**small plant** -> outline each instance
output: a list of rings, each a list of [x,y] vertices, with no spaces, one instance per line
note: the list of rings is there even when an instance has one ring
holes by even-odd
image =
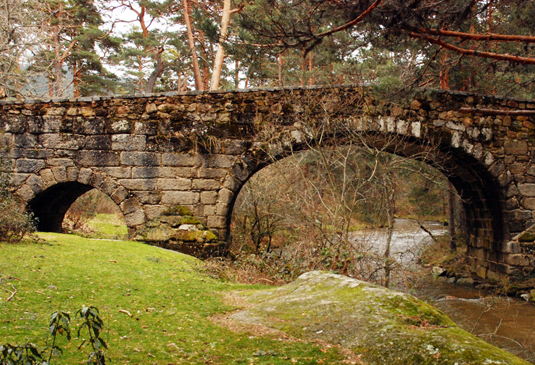
[[[51,316],[49,327],[49,332],[52,337],[52,344],[49,349],[41,351],[37,345],[29,342],[21,345],[4,344],[0,346],[0,365],[50,365],[53,358],[58,358],[63,354],[63,350],[57,345],[57,341],[58,335],[64,335],[69,342],[71,339],[71,332],[70,328],[71,318],[69,314],[65,312],[55,311]],[[106,365],[106,359],[110,360],[102,348],[107,349],[107,344],[100,336],[104,324],[96,307],[92,306],[88,307],[84,306],[75,313],[82,321],[78,328],[77,334],[79,338],[85,328],[90,339],[84,339],[77,349],[79,350],[88,342],[91,346],[92,350],[88,356],[87,365]],[[49,350],[48,359],[45,354]]]
[[[0,241],[11,243],[17,243],[21,241],[25,235],[36,230],[32,215],[23,210],[21,204],[17,201],[13,195],[9,185],[11,174],[5,171],[9,171],[9,164],[0,157]]]
[[[8,344],[0,345],[0,365],[48,365],[48,362],[43,360],[43,354],[35,343],[27,343],[22,345],[14,345]]]
[[[49,356],[48,360],[49,364],[53,356],[58,357],[62,355],[63,351],[56,343],[57,338],[58,334],[65,335],[68,341],[72,340],[71,339],[70,322],[70,317],[69,313],[56,311],[57,312],[52,313],[50,322],[49,327],[49,331],[53,338],[53,342],[51,347]]]
[[[78,338],[85,327],[87,331],[89,339],[82,342],[82,343],[78,348],[80,350],[87,341],[92,346],[92,351],[89,355],[87,364],[103,365],[106,364],[106,358],[109,359],[102,349],[107,349],[107,344],[100,336],[103,326],[103,322],[99,315],[99,311],[96,307],[92,306],[87,307],[83,306],[84,307],[76,312],[77,316],[79,316],[82,321],[82,323],[78,329]]]

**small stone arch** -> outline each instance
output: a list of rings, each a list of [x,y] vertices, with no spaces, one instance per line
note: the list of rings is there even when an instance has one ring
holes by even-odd
[[[142,206],[137,197],[114,179],[95,169],[87,168],[81,168],[73,165],[68,167],[58,167],[44,168],[34,173],[27,174],[27,178],[20,184],[15,193],[23,202],[28,210],[32,212],[37,219],[37,227],[38,231],[57,232],[62,232],[62,225],[65,214],[71,205],[83,194],[93,189],[97,189],[112,199],[118,206],[124,216],[130,234],[142,227],[147,220]]]

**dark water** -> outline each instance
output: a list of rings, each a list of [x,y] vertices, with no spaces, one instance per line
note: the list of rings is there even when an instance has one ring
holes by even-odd
[[[434,278],[428,269],[416,267],[415,259],[422,246],[432,242],[431,238],[413,222],[409,220],[397,220],[392,245],[392,255],[405,266],[410,266],[418,278],[419,284],[409,292],[420,299],[426,300],[441,310],[462,328],[492,344],[535,364],[535,306],[521,299],[497,296],[485,291],[470,287],[458,285]],[[366,240],[373,242],[378,252],[383,251],[386,240],[384,231],[376,230],[356,233],[354,237],[355,241]],[[425,226],[435,235],[446,234],[443,226],[428,222]]]
[[[428,273],[423,275],[421,287],[412,294],[431,303],[442,311],[461,327],[477,336],[494,345],[510,352],[530,362],[535,364],[535,305],[520,299],[496,296],[492,296],[487,292],[470,287],[465,287],[438,280]]]

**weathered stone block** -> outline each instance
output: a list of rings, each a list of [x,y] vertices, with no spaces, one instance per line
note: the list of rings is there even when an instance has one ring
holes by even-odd
[[[85,151],[83,150],[76,153],[76,159],[79,165],[89,167],[112,166],[119,166],[121,163],[121,157],[118,152],[106,151]]]
[[[226,216],[226,215],[228,212],[229,207],[228,204],[224,203],[217,203],[216,208],[216,214],[220,216]]]
[[[78,177],[79,171],[77,167],[67,167],[67,180],[72,182],[78,180]]]
[[[100,172],[94,172],[92,176],[89,184],[94,187],[100,189],[100,188],[104,182],[105,178],[105,175]]]
[[[30,175],[29,173],[13,173],[11,176],[10,180],[10,184],[14,186],[16,186],[20,185],[25,182]],[[51,175],[51,171],[49,170],[41,170],[40,172],[41,176],[44,171],[48,171]]]
[[[218,202],[228,204],[231,200],[233,196],[234,193],[231,191],[225,188],[224,188],[219,191],[219,193]]]
[[[108,177],[106,178],[105,178],[103,183],[100,189],[101,189],[102,192],[107,195],[111,195],[117,188],[118,186],[116,182],[112,179]]]
[[[40,135],[39,140],[40,144],[45,148],[56,149],[77,150],[83,145],[84,141],[82,136],[71,134],[61,134],[53,133],[51,134],[44,134]]]
[[[37,194],[43,191],[43,185],[44,185],[42,180],[38,175],[32,174],[31,174],[27,180],[26,185],[30,187],[35,194]]]
[[[156,166],[160,165],[161,161],[161,155],[157,153],[147,152],[121,152],[120,157],[120,161],[122,165],[139,166]]]
[[[154,179],[120,179],[118,182],[127,189],[130,190],[154,190],[156,187],[156,183]]]
[[[144,241],[151,242],[159,242],[168,241],[175,236],[175,232],[173,229],[164,227],[156,227],[147,231],[146,235],[144,237]]]
[[[157,179],[157,188],[160,190],[188,190],[192,188],[192,182],[190,179],[180,178],[160,178],[162,179]]]
[[[42,169],[39,174],[43,182],[43,189],[47,189],[47,188],[56,184],[57,182],[54,176],[54,175],[50,169]]]
[[[530,265],[530,261],[529,256],[521,254],[505,254],[503,255],[504,263],[505,263],[509,265],[516,266],[528,266]]]
[[[213,205],[216,204],[218,195],[219,194],[215,191],[205,191],[200,193],[200,202],[203,204],[209,205]]]
[[[199,193],[194,192],[174,191],[164,191],[162,194],[162,204],[173,205],[193,205],[199,203]]]
[[[232,167],[236,160],[237,160],[237,156],[221,155],[214,154],[212,155],[204,155],[204,161],[203,166],[207,168],[223,168],[223,169]]]
[[[129,121],[125,119],[120,119],[122,120],[116,120],[111,122],[107,128],[112,133],[130,133],[132,129],[132,122]]]
[[[22,187],[15,192],[15,195],[18,195],[22,200],[26,201],[30,201],[35,195],[34,191],[26,184],[25,183]]]
[[[57,167],[52,167],[52,171],[55,179],[57,182],[63,182],[67,181],[67,172],[65,167],[61,166],[55,166]]]
[[[150,220],[154,219],[159,216],[161,215],[165,208],[165,206],[159,205],[145,205],[144,208],[145,214],[147,219]]]
[[[119,186],[110,196],[112,199],[116,204],[120,204],[128,195],[128,191],[122,186]]]
[[[194,179],[192,183],[192,189],[195,190],[217,190],[221,187],[221,183],[219,181],[212,179]]]
[[[68,158],[49,158],[46,160],[46,164],[49,166],[61,166],[65,167],[74,166],[73,160]]]
[[[160,204],[161,200],[161,193],[157,191],[135,191],[134,193],[136,197],[137,197],[141,204],[149,204],[153,205]]]
[[[45,168],[45,163],[43,160],[33,159],[20,159],[16,161],[15,168],[15,172],[22,173],[35,173],[44,168]]]
[[[514,155],[523,155],[527,154],[528,150],[527,142],[523,141],[513,140],[509,140],[504,142],[504,148],[505,154]]]
[[[140,209],[132,213],[125,215],[125,219],[126,223],[129,227],[133,227],[142,225],[146,222],[146,218],[144,212]]]
[[[92,135],[86,137],[85,142],[84,149],[89,150],[111,150],[112,146],[111,139],[109,135]]]
[[[102,167],[101,170],[104,173],[112,177],[117,178],[128,178],[132,177],[132,168],[130,167]]]
[[[228,170],[227,169],[217,168],[200,168],[198,171],[198,177],[202,178],[215,179],[220,179],[224,177],[224,176],[228,174]]]
[[[100,135],[104,134],[105,130],[105,121],[101,118],[89,118],[77,117],[74,122],[72,128],[73,132],[82,134],[87,135],[93,135],[97,134]]]
[[[165,166],[190,167],[197,167],[202,165],[203,159],[201,155],[193,155],[185,153],[163,153],[162,158],[162,164]]]
[[[36,148],[38,145],[38,139],[36,135],[30,134],[15,134],[13,140],[13,144],[15,147],[24,148]]]
[[[225,216],[221,216],[216,215],[212,216],[208,216],[207,219],[207,226],[210,228],[225,228],[226,226],[226,218]]]
[[[90,182],[93,172],[90,168],[81,168],[78,175],[78,182],[88,185]]]
[[[528,183],[524,184],[519,184],[518,187],[519,192],[523,195],[527,197],[535,197],[535,183]]]
[[[136,198],[131,198],[123,201],[120,205],[121,210],[125,215],[128,214],[132,213],[140,209],[140,205]]]
[[[112,135],[111,140],[112,144],[111,146],[112,150],[133,151],[141,151],[145,150],[146,146],[146,136],[142,135],[119,134],[117,135]]]

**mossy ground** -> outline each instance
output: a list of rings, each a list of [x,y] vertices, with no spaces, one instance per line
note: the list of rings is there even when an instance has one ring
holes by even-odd
[[[234,284],[213,279],[203,272],[199,261],[188,256],[135,242],[94,240],[72,235],[52,234],[38,234],[47,240],[49,244],[22,243],[18,245],[0,244],[0,288],[8,290],[14,286],[18,291],[10,301],[4,301],[10,294],[4,290],[0,291],[0,343],[20,343],[31,341],[42,346],[46,338],[49,316],[53,311],[60,310],[73,313],[84,305],[93,305],[99,308],[105,323],[104,338],[109,344],[109,355],[115,364],[291,364],[317,364],[318,358],[327,363],[339,363],[347,357],[335,348],[325,348],[315,343],[289,341],[274,335],[258,336],[252,333],[236,333],[214,323],[210,317],[235,309],[223,303],[222,298],[229,291],[248,288],[262,288]],[[81,364],[86,355],[75,349],[82,341],[74,339],[70,344],[61,338],[60,344],[65,350],[65,355],[54,364]],[[132,318],[119,310],[129,311]]]
[[[529,364],[517,357],[493,346],[459,328],[444,314],[430,305],[405,294],[395,292],[357,280],[328,273],[311,272],[302,276],[296,281],[277,289],[248,292],[242,294],[254,305],[246,310],[232,315],[233,319],[247,323],[262,324],[308,340],[317,339],[340,345],[354,351],[365,364],[456,364],[460,365],[473,364]]]

